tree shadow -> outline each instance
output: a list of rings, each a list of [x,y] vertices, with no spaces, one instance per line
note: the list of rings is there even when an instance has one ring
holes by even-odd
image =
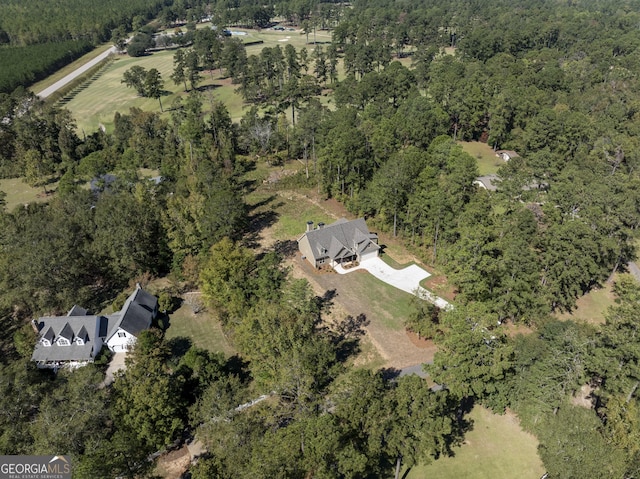
[[[215,84],[212,84],[208,85],[202,85],[195,88],[196,91],[203,93],[203,92],[212,91],[222,87],[222,85]]]
[[[347,316],[337,324],[332,332],[332,339],[336,348],[336,356],[339,362],[344,362],[356,355],[361,351],[360,344],[360,339],[366,334],[365,327],[370,323],[365,314],[361,313],[355,317],[350,315]]]
[[[273,247],[277,254],[281,255],[284,258],[292,258],[297,254],[298,250],[298,245],[296,241],[290,240],[279,240],[275,242]]]
[[[190,338],[186,337],[179,336],[179,337],[172,338],[166,343],[170,350],[173,357],[180,358],[185,355],[188,350],[193,346],[193,342]]]
[[[234,375],[238,377],[243,384],[248,382],[251,378],[249,367],[249,362],[244,360],[243,358],[236,354],[237,355],[230,356],[226,361],[224,368],[225,372],[229,375]]]
[[[380,373],[385,380],[388,381],[393,381],[397,380],[400,376],[401,372],[401,370],[393,367],[388,367],[390,368],[381,368]]]
[[[246,246],[252,248],[257,247],[260,239],[260,232],[276,223],[280,215],[274,210],[281,204],[274,204],[268,209],[260,211],[260,209],[264,208],[272,203],[277,196],[272,195],[267,198],[251,206],[251,212],[249,215],[245,239]]]

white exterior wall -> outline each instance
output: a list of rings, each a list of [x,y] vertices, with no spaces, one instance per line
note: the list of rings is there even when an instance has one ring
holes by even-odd
[[[378,249],[374,249],[374,250],[366,252],[365,252],[361,255],[360,260],[361,262],[369,259],[378,257]]]
[[[119,327],[115,333],[108,339],[106,343],[109,349],[114,352],[121,352],[126,351],[136,342],[136,337],[132,335],[120,328]],[[124,337],[120,337],[119,333],[124,333]]]

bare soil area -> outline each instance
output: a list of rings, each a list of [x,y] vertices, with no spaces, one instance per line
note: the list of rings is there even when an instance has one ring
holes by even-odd
[[[165,479],[177,479],[181,478],[188,468],[191,462],[191,456],[186,445],[179,449],[171,451],[159,457],[156,466],[156,474]]]

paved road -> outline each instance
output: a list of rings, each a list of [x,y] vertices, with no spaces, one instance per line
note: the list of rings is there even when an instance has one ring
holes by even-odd
[[[116,54],[116,47],[112,45],[112,47],[78,68],[74,71],[36,95],[43,99],[49,96],[81,75],[105,59],[111,54]]]
[[[451,309],[452,307],[450,303],[428,291],[420,286],[420,282],[431,275],[422,268],[416,265],[412,265],[399,270],[393,268],[385,263],[380,257],[363,260],[358,266],[346,269],[339,265],[334,266],[335,271],[341,274],[346,274],[353,271],[363,269],[382,281],[403,291],[413,294],[434,304],[442,309]]]

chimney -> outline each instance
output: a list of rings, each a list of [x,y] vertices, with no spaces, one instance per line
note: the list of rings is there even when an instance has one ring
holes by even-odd
[[[36,320],[37,319],[32,319],[31,322],[32,327],[36,333],[39,333],[39,329],[38,324]]]
[[[313,228],[313,221],[307,221],[306,226],[306,232],[308,232],[312,230]]]
[[[318,229],[322,229],[325,225],[323,222],[319,222],[318,225]]]

